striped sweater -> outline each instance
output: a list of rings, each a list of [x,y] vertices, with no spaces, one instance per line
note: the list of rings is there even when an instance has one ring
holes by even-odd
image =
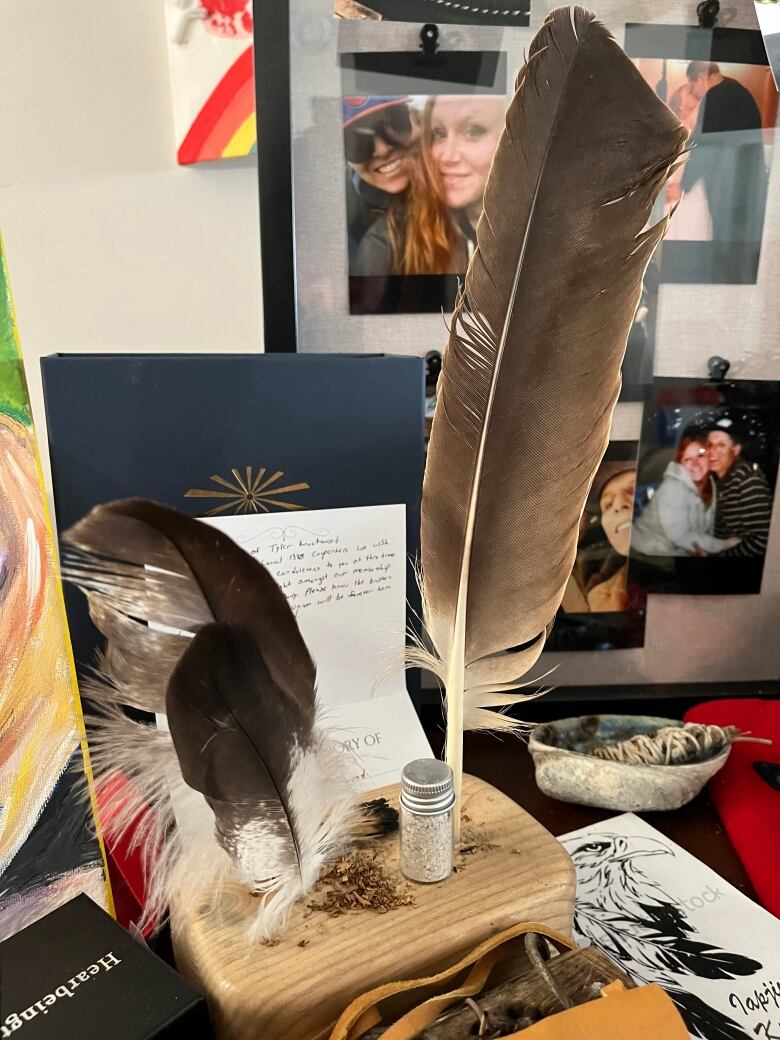
[[[743,458],[738,458],[724,476],[718,479],[715,524],[715,536],[721,538],[736,536],[742,539],[738,545],[719,554],[724,557],[753,557],[765,555],[770,524],[772,503],[770,491],[766,478],[760,469]]]

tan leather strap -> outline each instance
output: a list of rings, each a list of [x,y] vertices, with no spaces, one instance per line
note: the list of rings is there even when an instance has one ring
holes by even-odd
[[[436,1020],[442,1012],[454,1003],[481,992],[501,952],[499,947],[482,956],[474,966],[462,986],[429,999],[407,1013],[390,1026],[383,1035],[383,1040],[411,1040]]]
[[[382,1021],[379,1005],[390,997],[420,989],[445,985],[467,969],[472,968],[465,980],[456,988],[430,998],[395,1022],[385,1034],[386,1040],[409,1040],[433,1022],[444,1009],[457,1001],[481,991],[501,953],[501,947],[520,936],[530,933],[542,934],[560,949],[571,950],[578,948],[570,939],[542,924],[532,922],[516,925],[488,938],[456,963],[438,974],[425,978],[391,982],[378,987],[356,998],[340,1016],[331,1034],[330,1040],[357,1040],[368,1030]]]
[[[351,1029],[349,1033],[349,1039],[362,1037],[368,1031],[381,1023],[382,1019],[378,1009],[374,1005],[365,1011]]]

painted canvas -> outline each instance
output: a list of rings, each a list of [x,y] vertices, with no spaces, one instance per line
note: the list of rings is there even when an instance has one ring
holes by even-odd
[[[60,587],[55,563],[28,396],[17,336],[4,252],[0,240],[0,941],[82,891],[106,909],[111,909],[103,853],[84,786],[91,783],[84,730]]]
[[[165,0],[165,14],[178,163],[184,165],[219,159],[243,157],[255,152],[257,142],[255,109],[253,50],[253,17],[252,0]]]

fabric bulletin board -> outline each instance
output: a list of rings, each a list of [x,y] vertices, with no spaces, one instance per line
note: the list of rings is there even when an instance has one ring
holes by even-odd
[[[644,326],[654,345],[642,392],[628,394],[618,405],[613,428],[613,465],[624,450],[640,454],[637,490],[658,481],[658,467],[672,457],[674,440],[668,424],[706,421],[729,414],[760,427],[758,463],[765,471],[772,521],[760,571],[748,592],[739,584],[704,584],[674,592],[651,590],[643,603],[642,636],[604,637],[615,653],[577,647],[599,645],[597,638],[544,653],[538,672],[556,666],[555,685],[775,682],[780,676],[780,644],[775,637],[780,600],[780,509],[776,486],[780,368],[780,294],[780,162],[772,162],[778,96],[767,89],[767,70],[756,64],[755,35],[738,35],[734,55],[703,46],[694,2],[601,0],[592,6],[621,43],[632,49],[643,76],[683,111],[688,63],[701,56],[723,61],[752,98],[762,123],[754,132],[754,146],[770,171],[749,194],[761,194],[758,237],[727,251],[730,258],[739,253],[734,271],[724,268],[704,240],[718,234],[715,215],[702,231],[695,211],[696,193],[690,190],[689,214],[658,264],[667,265],[650,289],[654,295]],[[441,309],[420,313],[350,313],[344,178],[345,93],[374,93],[371,82],[348,77],[343,55],[419,50],[419,24],[332,19],[332,0],[295,0],[290,14],[290,74],[298,351],[305,352],[377,351],[421,356],[443,347],[447,336]],[[551,0],[532,0],[529,29],[441,24],[440,44],[443,51],[485,51],[505,55],[508,93],[531,39],[554,4]],[[725,0],[718,23],[722,30],[758,30],[752,0]],[[715,354],[729,360],[728,385],[720,397],[710,395],[708,360]],[[401,84],[375,92],[400,95]],[[660,436],[656,455],[646,437]],[[648,414],[657,418],[648,434]],[[407,94],[423,94],[418,85]],[[643,465],[650,476],[642,483]],[[694,243],[678,241],[689,234]]]

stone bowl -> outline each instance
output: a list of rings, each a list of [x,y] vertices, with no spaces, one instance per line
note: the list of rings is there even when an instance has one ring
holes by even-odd
[[[682,765],[632,765],[600,759],[591,754],[594,747],[620,742],[640,734],[654,734],[659,728],[684,725],[681,721],[647,716],[602,715],[570,718],[537,726],[530,735],[529,750],[534,760],[536,781],[542,793],[558,800],[623,812],[640,812],[676,809],[686,804],[700,792],[707,781],[725,764],[730,752],[729,746],[700,760]]]

